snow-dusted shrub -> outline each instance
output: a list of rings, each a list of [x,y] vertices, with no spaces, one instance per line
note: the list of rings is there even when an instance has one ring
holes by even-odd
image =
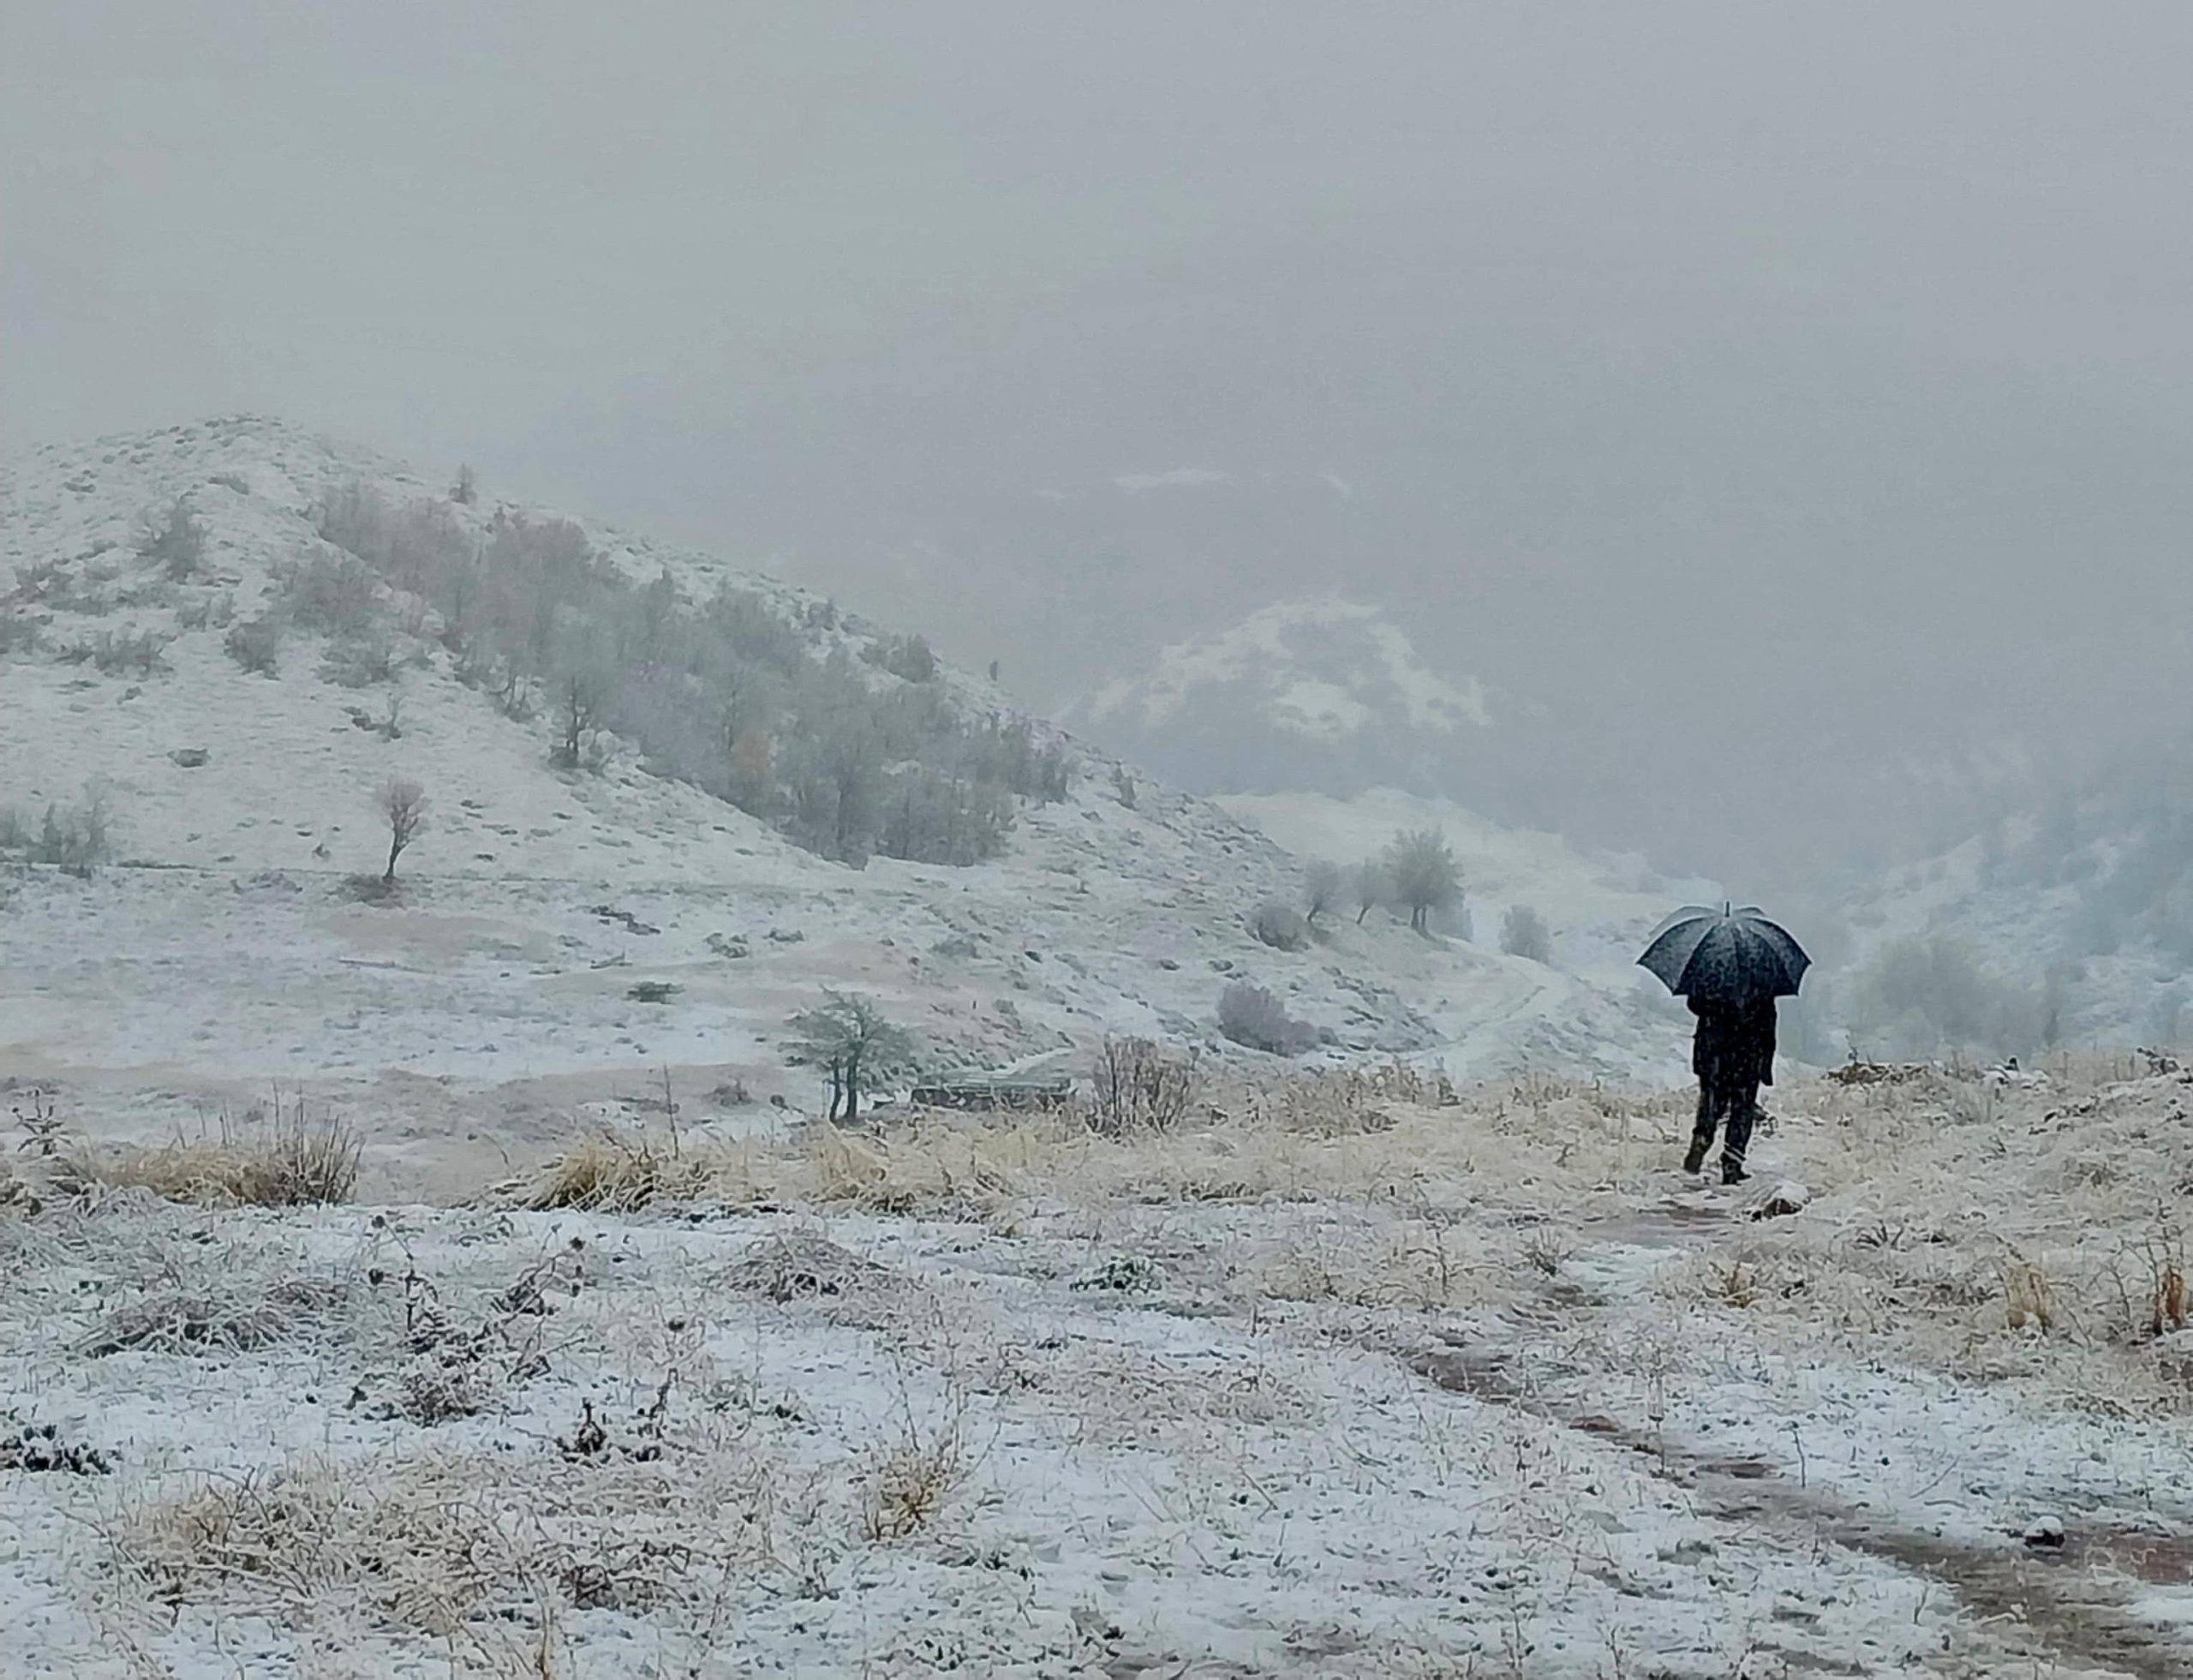
[[[864,649],[862,656],[869,662],[910,682],[923,683],[934,682],[938,673],[938,662],[927,640],[917,635],[892,637],[873,643]]]
[[[197,577],[204,568],[204,530],[184,500],[177,499],[161,519],[148,525],[139,537],[136,545],[139,554],[159,565],[165,577],[173,582],[187,582]]]
[[[399,659],[393,642],[384,633],[370,631],[358,637],[339,641],[331,645],[322,660],[320,672],[323,679],[339,686],[357,689],[394,681]]]
[[[1522,905],[1509,906],[1503,917],[1501,936],[1501,948],[1509,954],[1544,964],[1551,964],[1552,956],[1550,931],[1542,916],[1533,907]]]
[[[0,609],[0,657],[25,655],[36,651],[43,638],[43,627],[39,621],[25,613],[11,609]]]
[[[372,571],[358,558],[348,554],[338,557],[322,555],[288,569],[283,580],[289,617],[297,627],[345,637],[360,637],[376,626],[379,613],[379,587]]]
[[[1150,1039],[1107,1037],[1096,1055],[1089,1101],[1082,1116],[1090,1131],[1114,1138],[1142,1132],[1170,1130],[1183,1119],[1192,1105],[1200,1085],[1200,1072],[1193,1053],[1172,1051]]]
[[[148,678],[166,667],[163,654],[165,641],[148,629],[132,632],[102,631],[95,637],[84,638],[62,652],[63,661],[72,663],[89,662],[104,674],[127,673]]]
[[[279,619],[271,613],[263,613],[253,619],[236,621],[229,629],[223,645],[231,658],[247,673],[268,676],[277,674],[284,632]]]
[[[1316,1030],[1290,1017],[1282,1001],[1270,990],[1246,981],[1238,980],[1229,983],[1220,994],[1217,1013],[1219,1028],[1228,1039],[1245,1046],[1281,1055],[1294,1055],[1316,1043]]]
[[[976,864],[999,853],[1014,819],[1010,797],[1001,788],[953,778],[929,768],[915,765],[889,777],[876,829],[876,849],[886,856],[924,862],[962,865]]]
[[[1265,946],[1284,952],[1300,952],[1311,942],[1311,930],[1306,917],[1276,900],[1268,900],[1258,907],[1251,918],[1250,927],[1254,936]]]
[[[15,809],[0,809],[0,852],[13,852],[32,863],[55,867],[78,877],[87,877],[111,858],[111,827],[110,802],[104,789],[95,787],[76,805],[48,804],[35,824]]]

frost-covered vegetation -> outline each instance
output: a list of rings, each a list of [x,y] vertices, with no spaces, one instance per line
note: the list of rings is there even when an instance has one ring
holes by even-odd
[[[803,847],[857,864],[873,854],[946,864],[977,864],[1002,849],[1019,801],[1062,798],[1071,774],[1063,747],[1041,739],[1025,718],[971,710],[945,687],[935,655],[918,637],[861,637],[824,601],[808,602],[797,616],[777,598],[727,583],[696,600],[665,571],[639,581],[599,553],[577,524],[500,510],[481,528],[441,499],[397,505],[355,484],[327,496],[317,513],[320,532],[342,553],[299,563],[285,580],[289,617],[296,625],[339,638],[338,680],[371,680],[391,666],[387,638],[400,629],[433,635],[454,659],[459,674],[516,719],[546,719],[558,763],[574,770],[598,762],[613,738],[634,743],[651,771],[693,784],[778,828]]]
[[[2174,1067],[2065,1066],[2051,1079],[1890,1067],[1795,1087],[1760,1153],[1801,1179],[1744,1205],[1670,1200],[1664,1169],[1689,1120],[1685,1096],[1539,1077],[1467,1094],[1403,1064],[1244,1080],[1156,1043],[1117,1041],[1081,1111],[906,1116],[885,1132],[816,1124],[774,1139],[727,1139],[654,1120],[574,1136],[448,1208],[355,1202],[355,1144],[338,1126],[87,1156],[74,1103],[32,1111],[0,1151],[0,1365],[11,1661],[27,1673],[476,1675],[731,1672],[1427,1676],[2175,1674],[2185,1647],[2189,1309],[2184,1233],[2150,1193],[2193,1170]]]
[[[35,814],[13,807],[0,806],[0,857],[12,855],[27,862],[57,868],[69,874],[84,878],[112,858],[112,822],[111,804],[105,788],[94,785],[78,803],[49,803]]]

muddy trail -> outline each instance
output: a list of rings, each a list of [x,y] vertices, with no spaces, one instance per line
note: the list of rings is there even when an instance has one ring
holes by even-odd
[[[1772,1528],[1794,1538],[1866,1554],[1942,1586],[1975,1623],[1984,1625],[2036,1672],[2088,1669],[2137,1680],[2193,1680],[2193,1650],[2182,1629],[2143,1619],[2130,1602],[2142,1585],[2178,1587],[2193,1584],[2193,1537],[2074,1522],[2068,1532],[2039,1545],[2010,1533],[1993,1544],[1951,1539],[1853,1500],[1806,1473],[1796,1476],[1758,1458],[1719,1456],[1604,1414],[1575,1397],[1573,1382],[1548,1382],[1513,1352],[1445,1336],[1437,1345],[1406,1356],[1410,1368],[1444,1390],[1538,1416],[1634,1453],[1651,1473],[1684,1489],[1704,1516]],[[1673,1202],[1594,1223],[1587,1234],[1600,1243],[1669,1251],[1700,1250],[1744,1229],[1741,1214]],[[1614,1305],[1570,1282],[1548,1280],[1547,1304],[1571,1313]],[[1784,1656],[1817,1671],[1863,1675],[1876,1671],[1856,1659],[1831,1667],[1786,1650]]]

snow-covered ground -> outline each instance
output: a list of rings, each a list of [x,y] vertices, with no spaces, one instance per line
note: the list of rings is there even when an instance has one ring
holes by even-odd
[[[1440,1107],[1419,1088],[1216,1093],[1220,1117],[1173,1137],[1106,1144],[1052,1119],[721,1146],[705,1190],[645,1215],[523,1211],[529,1181],[469,1211],[401,1206],[207,1213],[117,1193],[0,1216],[10,1275],[0,1378],[41,1470],[0,1470],[0,1661],[19,1674],[1094,1675],[2179,1675],[2193,1671],[2184,1331],[2150,1322],[2177,1242],[2147,1187],[2190,1166],[2181,1075],[2123,1080],[1807,1087],[1755,1151],[1766,1194],[1686,1188],[1672,1169],[1681,1100],[1539,1079]],[[1783,1178],[1809,1180],[1796,1211],[1753,1219]]]
[[[369,692],[326,681],[305,637],[272,679],[242,672],[193,601],[248,618],[315,547],[313,499],[356,479],[394,499],[437,493],[424,480],[267,421],[228,421],[41,454],[0,476],[0,806],[28,816],[105,790],[120,860],[84,878],[19,864],[0,876],[0,1077],[16,1118],[0,1160],[0,1674],[140,1677],[446,1675],[1644,1676],[2193,1674],[2182,1198],[2193,1176],[2184,1075],[2154,1067],[1798,1086],[1755,1150],[1760,1196],[1679,1180],[1684,1019],[1631,966],[1642,935],[1671,904],[1712,893],[1398,794],[1193,800],[1085,747],[1069,798],[1021,809],[1005,856],[974,868],[824,862],[728,807],[612,753],[598,774],[551,768],[545,724],[505,719],[432,654]],[[989,1121],[891,1115],[861,1133],[807,1121],[822,1092],[783,1056],[786,1019],[834,986],[869,993],[941,1063],[1005,1067],[1128,1031],[1203,1050],[1211,1082],[1177,1131],[1105,1142],[1067,1115]],[[1464,865],[1476,936],[1425,939],[1381,912],[1282,953],[1252,936],[1258,906],[1297,894],[1302,857],[1353,861],[1422,826],[1443,828]],[[344,1124],[364,1155],[355,1205],[282,1209],[171,1204],[133,1184],[204,1185],[192,1163],[279,1127]],[[1271,987],[1330,1042],[1289,1067],[1223,1045],[1212,1009],[1236,977]],[[385,855],[368,795],[391,774],[424,783],[434,807],[389,897],[357,888]],[[214,576],[178,590],[132,544],[177,495],[205,523]],[[601,552],[694,589],[738,573],[720,560],[595,531]],[[559,1157],[654,1186],[646,1201],[555,1206]],[[1521,903],[1551,924],[1552,966],[1500,952],[1500,916]],[[157,637],[146,668],[97,656],[98,637]],[[974,678],[945,675],[962,704],[1007,703]],[[1449,1103],[1435,1073],[1496,1079]]]
[[[771,1095],[804,1109],[820,1093],[783,1065],[783,1023],[831,985],[869,990],[923,1037],[932,1062],[999,1063],[1120,1032],[1150,1033],[1231,1054],[1212,1025],[1218,991],[1237,977],[1270,988],[1333,1040],[1329,1054],[1437,1056],[1464,1074],[1564,1057],[1611,1073],[1673,1067],[1678,1040],[1658,1019],[1603,1003],[1589,986],[1477,944],[1417,939],[1382,912],[1300,953],[1268,949],[1249,932],[1257,906],[1299,894],[1300,862],[1252,825],[1083,748],[1069,798],[1023,807],[1004,858],[963,870],[877,860],[855,871],[806,853],[740,811],[614,753],[598,774],[553,768],[547,720],[515,722],[456,678],[445,652],[422,640],[392,685],[344,688],[321,673],[322,639],[293,631],[275,675],[247,673],[224,649],[223,626],[279,599],[282,567],[328,552],[308,516],[331,488],[362,482],[394,505],[440,493],[422,475],[270,421],[246,419],[42,451],[0,474],[0,607],[18,628],[0,660],[0,805],[34,828],[44,809],[105,793],[119,863],[81,882],[50,869],[18,869],[0,882],[0,1075],[70,1091],[89,1125],[130,1133],[200,1126],[266,1099],[276,1083],[344,1103],[367,1125],[374,1168],[414,1184],[423,1157],[442,1178],[453,1151],[491,1163],[583,1103],[627,1098],[669,1076],[684,1103],[743,1081],[759,1124]],[[352,877],[379,871],[386,843],[371,796],[391,775],[421,783],[433,804],[393,902],[359,902]],[[666,569],[694,592],[726,578],[800,607],[796,591],[716,559],[596,529],[596,548],[642,577]],[[208,575],[177,586],[134,545],[180,497],[206,529]],[[70,652],[145,632],[158,644],[152,669],[111,668]],[[981,710],[1007,702],[979,679],[945,674],[964,704]],[[1557,922],[1562,949],[1596,960],[1593,933]],[[631,995],[648,981],[676,989],[657,1003]],[[1467,858],[1477,871],[1490,840],[1472,829]]]

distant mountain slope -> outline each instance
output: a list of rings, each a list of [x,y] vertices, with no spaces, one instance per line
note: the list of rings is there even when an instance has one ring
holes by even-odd
[[[1485,690],[1474,679],[1441,676],[1404,631],[1377,607],[1331,595],[1282,601],[1264,606],[1224,631],[1170,644],[1144,669],[1108,683],[1065,714],[1105,742],[1192,786],[1211,790],[1273,792],[1305,787],[1345,795],[1386,781],[1428,790],[1444,784],[1492,720]]]
[[[1827,914],[1845,930],[1821,1003],[1831,1031],[1873,1054],[1929,1054],[1952,1049],[2003,1055],[2078,1046],[2182,1045],[2193,1023],[2193,780],[2182,757],[2142,757],[2130,763],[2098,766],[2040,804],[2006,811],[1969,840],[1853,891]]]

